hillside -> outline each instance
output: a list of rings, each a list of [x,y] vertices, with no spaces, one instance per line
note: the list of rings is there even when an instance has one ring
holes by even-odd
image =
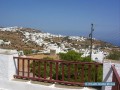
[[[9,41],[12,43],[9,45],[2,44],[1,43],[0,48],[11,49],[24,50],[37,49],[41,49],[41,47],[35,43],[30,41],[26,42],[25,42],[22,40],[26,38],[25,37],[21,31],[34,32],[35,32],[35,30],[28,28],[24,28],[20,29],[22,28],[17,28],[17,30],[13,32],[14,31],[7,31],[9,30],[2,31],[2,29],[0,29],[0,40],[7,41],[5,42]],[[38,32],[37,30],[36,32]]]
[[[41,50],[46,49],[46,50],[50,47],[48,46],[54,45],[55,49],[56,47],[60,47],[65,51],[69,49],[76,50],[85,49],[90,47],[90,42],[89,38],[84,37],[80,36],[81,37],[77,36],[70,36],[56,35],[48,33],[44,33],[39,30],[34,29],[30,28],[14,27],[9,27],[5,28],[1,27],[0,30],[0,48],[10,49],[25,50],[33,50],[31,49],[37,50]],[[102,41],[94,39],[93,40],[93,47],[94,49],[98,49],[98,48],[102,50],[106,50],[105,51],[115,48],[115,49],[117,48],[113,45],[109,43]]]

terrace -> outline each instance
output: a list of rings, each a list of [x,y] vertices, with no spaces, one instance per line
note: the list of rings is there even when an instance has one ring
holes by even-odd
[[[52,90],[89,90],[96,90],[96,89],[88,87],[85,87],[85,82],[99,82],[99,74],[98,72],[100,67],[103,66],[103,82],[115,82],[115,86],[102,86],[102,90],[120,90],[120,78],[119,74],[120,74],[119,69],[120,65],[119,64],[115,64],[115,67],[113,64],[107,63],[100,63],[74,62],[70,62],[58,60],[44,60],[29,58],[18,57],[18,56],[15,52],[13,53],[8,53],[7,51],[7,54],[3,53],[0,54],[0,88],[4,88],[10,90],[33,90],[33,89],[37,90],[42,89],[47,90],[51,89]],[[35,81],[43,83],[47,83],[50,85],[35,84],[31,82],[37,82]],[[58,85],[62,85],[62,88],[56,87]],[[67,86],[71,86],[70,88],[66,88],[64,87],[69,87]],[[93,70],[93,67],[95,67],[95,70]],[[75,89],[75,86],[80,88],[77,88]],[[74,67],[74,69],[71,68]],[[22,82],[20,81],[23,80]]]

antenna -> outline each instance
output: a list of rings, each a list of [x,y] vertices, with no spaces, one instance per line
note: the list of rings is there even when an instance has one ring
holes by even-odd
[[[93,38],[92,40],[94,28],[93,27],[93,22],[91,25],[91,33],[89,35],[91,43],[90,48],[90,57],[92,60],[92,50],[93,42]]]

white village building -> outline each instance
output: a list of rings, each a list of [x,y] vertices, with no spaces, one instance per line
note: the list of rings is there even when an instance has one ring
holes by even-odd
[[[3,43],[6,45],[10,45],[12,43],[9,41]]]
[[[0,40],[0,45],[4,44],[4,41],[2,40]]]
[[[92,60],[96,61],[97,62],[101,62],[102,63],[105,57],[105,52],[101,51],[99,49],[97,50],[92,50],[92,55],[91,56]],[[86,57],[90,55],[90,50],[89,49],[85,49],[83,50],[82,48],[83,53],[82,57]]]
[[[2,44],[6,45],[10,45],[12,43],[9,41],[0,40],[0,45],[4,45]]]

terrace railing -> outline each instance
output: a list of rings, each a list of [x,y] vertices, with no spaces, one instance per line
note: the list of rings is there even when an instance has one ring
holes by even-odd
[[[98,74],[99,76],[98,70],[99,72],[99,67],[103,66],[102,65],[102,63],[90,62],[77,62],[73,61],[75,62],[70,61],[69,63],[69,61],[55,60],[44,60],[32,58],[15,57],[14,56],[14,60],[17,60],[17,74],[13,76],[15,77],[13,78],[28,79],[29,79],[37,81],[43,81],[47,82],[58,83],[70,85],[77,85],[84,86],[84,82],[97,82],[99,81]]]
[[[112,86],[112,90],[120,90],[120,77],[114,65],[111,66],[113,71],[113,75],[112,82],[115,82],[115,86]]]

